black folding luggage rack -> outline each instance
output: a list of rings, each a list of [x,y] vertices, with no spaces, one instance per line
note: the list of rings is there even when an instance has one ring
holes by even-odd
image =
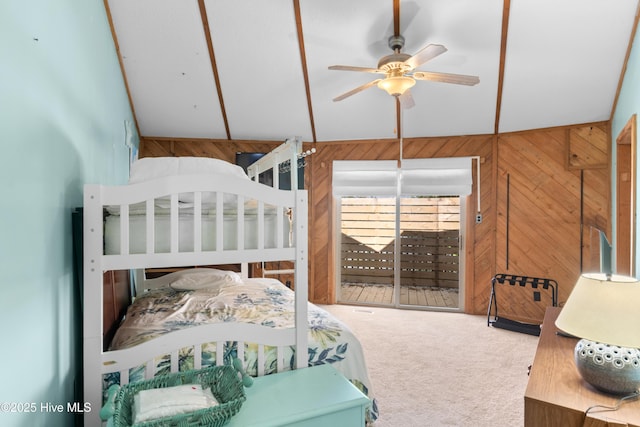
[[[517,285],[524,289],[529,284],[533,290],[540,287],[544,290],[550,290],[553,307],[557,307],[558,289],[558,285],[556,281],[552,279],[523,276],[507,274],[497,274],[492,278],[491,285],[491,295],[488,309],[487,318],[488,326],[492,326],[500,328],[538,336],[540,335],[540,325],[525,323],[498,316],[498,310],[496,290],[496,283],[501,284],[507,284],[513,286]],[[491,319],[492,308],[494,308],[494,314],[493,319]],[[537,301],[541,300],[533,298]]]

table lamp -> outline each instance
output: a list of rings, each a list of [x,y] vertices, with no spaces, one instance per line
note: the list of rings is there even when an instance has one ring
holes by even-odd
[[[575,348],[574,355],[576,366],[585,381],[597,389],[606,393],[620,395],[637,392],[640,388],[640,281],[631,277],[595,273],[581,275],[556,320],[556,326],[563,332],[580,339]]]

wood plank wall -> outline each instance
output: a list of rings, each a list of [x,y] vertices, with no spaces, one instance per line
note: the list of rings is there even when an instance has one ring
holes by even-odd
[[[606,125],[595,125],[585,128],[553,129],[505,135],[499,138],[496,182],[496,271],[508,273],[550,278],[558,282],[560,303],[565,302],[581,271],[592,271],[600,268],[591,257],[591,228],[600,228],[609,234],[610,220],[610,179]],[[508,309],[515,311],[522,320],[541,320],[544,315],[544,304],[531,304],[533,291],[529,290],[510,297]],[[569,144],[579,133],[587,137],[578,144]]]
[[[559,302],[565,301],[581,271],[595,270],[592,243],[593,230],[596,226],[610,234],[610,130],[607,122],[586,125],[529,131],[509,134],[426,138],[404,138],[402,151],[404,158],[480,156],[481,206],[482,222],[476,225],[477,193],[475,166],[473,192],[467,204],[467,231],[466,266],[465,312],[475,314],[486,314],[489,299],[491,278],[496,272],[551,278],[559,282]],[[399,158],[400,144],[398,140],[368,140],[325,142],[314,144],[317,153],[309,157],[305,186],[309,191],[309,220],[310,236],[309,295],[311,301],[322,304],[335,303],[334,201],[331,192],[332,160],[393,160]],[[237,151],[258,152],[269,151],[281,142],[141,138],[140,157],[177,156],[202,156],[218,158],[233,162]],[[500,302],[501,315],[522,321],[541,322],[545,311],[541,304],[532,304],[533,297],[528,292],[512,293]]]

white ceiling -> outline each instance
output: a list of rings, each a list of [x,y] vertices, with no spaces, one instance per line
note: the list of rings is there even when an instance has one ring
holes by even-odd
[[[391,53],[386,41],[394,32],[394,10],[400,10],[400,33],[407,39],[403,52],[413,54],[429,43],[445,45],[448,51],[418,68],[422,70],[480,76],[480,84],[472,86],[420,81],[410,90],[416,105],[400,114],[403,137],[420,137],[489,134],[610,120],[634,25],[639,0],[355,0],[107,0],[109,10],[140,134],[145,137],[160,137],[253,140],[282,140],[293,135],[311,141],[394,138],[399,120],[396,100],[375,86],[337,103],[331,99],[378,77],[374,74],[328,70],[328,66],[337,64],[376,68],[379,58]]]

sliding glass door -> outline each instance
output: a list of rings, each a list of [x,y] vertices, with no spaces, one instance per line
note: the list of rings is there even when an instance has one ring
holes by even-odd
[[[339,274],[338,301],[343,303],[449,309],[459,309],[460,279],[460,197],[349,197],[340,197],[338,214],[340,227],[337,263]]]
[[[394,294],[396,222],[396,197],[342,197],[339,212],[340,222],[338,259],[339,273],[339,302],[350,303],[390,305],[394,304]]]
[[[460,196],[432,196],[430,197],[400,197],[400,215],[398,240],[400,244],[399,287],[398,305],[405,306],[459,309],[460,277]]]
[[[465,204],[472,185],[470,158],[434,158],[430,159],[403,159],[400,166],[397,161],[333,161],[333,193],[336,204],[336,280],[338,301],[343,303],[380,305],[396,307],[463,310],[464,232]]]

